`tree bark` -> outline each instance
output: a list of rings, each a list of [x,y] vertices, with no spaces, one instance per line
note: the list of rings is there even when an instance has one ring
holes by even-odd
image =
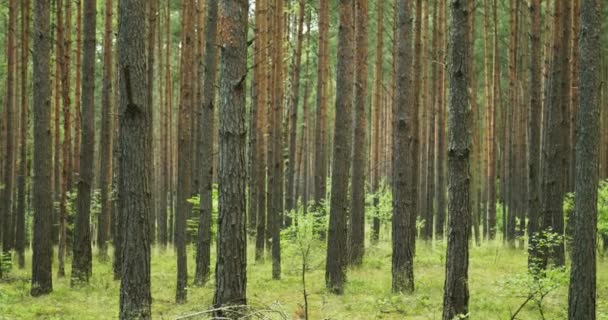
[[[448,208],[448,244],[446,258],[446,274],[443,304],[443,320],[451,320],[460,315],[468,316],[468,302],[469,298],[468,281],[468,260],[469,256],[468,241],[470,234],[470,167],[470,135],[467,125],[467,120],[470,115],[467,99],[467,77],[469,58],[467,54],[467,19],[469,14],[467,1],[459,0],[452,0],[450,4],[450,27],[447,62],[450,87],[448,97],[449,114],[448,119],[448,183],[449,187]]]
[[[211,248],[212,206],[213,202],[212,195],[213,161],[213,141],[208,132],[214,132],[215,87],[217,68],[217,12],[218,10],[217,1],[212,1],[207,4],[207,18],[204,71],[204,79],[202,79],[203,93],[201,104],[201,139],[200,154],[202,167],[200,171],[201,176],[199,181],[200,193],[200,214],[199,218],[195,281],[196,285],[204,285],[209,278],[211,271],[210,267],[211,261]]]
[[[3,215],[2,224],[2,253],[10,259],[14,243],[13,202],[14,177],[15,141],[15,129],[14,118],[16,104],[15,99],[16,41],[15,37],[18,13],[17,0],[10,0],[8,4],[9,6],[9,15],[7,40],[7,65],[8,69],[6,73],[6,103],[5,107],[6,113],[5,159],[4,165],[3,198],[1,211]]]
[[[446,109],[444,101],[445,93],[445,63],[446,59],[445,52],[446,47],[444,34],[446,30],[445,25],[447,19],[445,18],[446,4],[446,0],[439,0],[438,9],[437,27],[438,29],[437,35],[438,39],[436,48],[438,65],[436,83],[436,113],[437,117],[436,121],[436,153],[435,157],[436,183],[435,187],[436,207],[435,234],[437,240],[442,240],[444,235],[446,212],[446,195],[445,167],[446,131],[446,121],[445,117]]]
[[[117,39],[120,100],[119,146],[120,150],[118,194],[118,213],[122,226],[120,230],[122,240],[121,257],[120,319],[151,319],[150,262],[150,243],[149,222],[152,198],[151,192],[152,160],[150,153],[152,146],[151,130],[152,122],[152,107],[147,99],[148,85],[145,37],[140,36],[146,33],[145,0],[121,0],[118,12],[118,39]]]
[[[110,226],[112,222],[111,185],[112,187],[112,153],[113,145],[112,132],[113,128],[112,123],[112,117],[113,77],[112,70],[114,66],[112,51],[113,42],[112,21],[113,0],[105,0],[104,42],[103,43],[103,65],[102,112],[100,150],[101,161],[100,164],[100,181],[101,211],[98,216],[98,227],[97,242],[99,250],[99,255],[102,259],[106,259],[107,253],[107,247],[106,242],[109,237]]]
[[[34,165],[33,192],[33,205],[34,209],[31,295],[38,296],[47,294],[52,291],[52,247],[51,226],[49,222],[52,217],[52,173],[49,169],[52,165],[52,137],[49,129],[51,125],[50,78],[50,52],[51,48],[50,25],[50,1],[36,1],[34,13],[33,60],[33,80],[34,140],[33,161]]]
[[[371,191],[374,195],[373,203],[376,213],[373,219],[371,239],[373,243],[379,241],[380,225],[380,220],[377,215],[379,212],[379,197],[381,174],[381,168],[387,164],[381,161],[382,157],[381,139],[380,129],[382,101],[383,81],[383,44],[384,30],[383,26],[384,16],[384,7],[383,0],[378,0],[376,3],[377,24],[376,37],[376,58],[374,70],[374,94],[372,108],[372,160],[371,164],[372,178],[372,189]]]
[[[245,146],[246,131],[244,118],[246,101],[247,47],[247,22],[248,0],[221,0],[219,10],[219,43],[223,44],[220,61],[220,94],[222,98],[220,104],[220,156],[218,176],[219,192],[218,243],[214,303],[215,307],[246,304],[246,218],[245,187],[246,183]],[[235,317],[229,311],[217,311],[215,317]]]
[[[600,41],[602,21],[601,14],[601,1],[595,0],[583,0],[581,9],[580,22],[580,35],[578,44],[580,52],[579,68],[580,100],[577,117],[575,199],[574,228],[574,235],[572,253],[572,266],[570,278],[568,315],[570,320],[581,319],[596,319],[596,252],[598,179],[599,167],[600,119],[600,105],[601,83],[600,72],[601,50]]]
[[[339,0],[339,6],[340,24],[338,38],[338,62],[336,72],[336,113],[341,116],[335,116],[332,167],[330,211],[325,280],[327,289],[334,294],[343,294],[346,279],[347,247],[348,192],[349,176],[351,166],[352,126],[353,87],[354,81],[354,56],[353,52],[354,46],[354,16],[352,0]]]
[[[177,251],[177,272],[176,303],[185,303],[187,299],[187,259],[186,248],[187,244],[186,233],[186,224],[191,212],[191,205],[187,200],[192,196],[192,183],[191,179],[192,173],[192,139],[191,128],[192,124],[193,98],[192,69],[194,58],[194,24],[195,12],[194,1],[182,1],[182,39],[181,62],[180,99],[178,125],[178,136],[177,155],[178,159],[177,176],[177,197],[175,227],[175,243]]]
[[[20,150],[17,186],[17,192],[18,196],[17,200],[16,223],[16,237],[15,248],[17,252],[19,268],[23,269],[25,265],[26,227],[25,221],[26,219],[26,199],[28,191],[26,184],[29,175],[27,154],[28,146],[29,119],[28,86],[28,63],[22,63],[21,70],[21,85],[20,89],[21,101],[21,105]],[[21,16],[22,14],[21,27],[22,38],[21,47],[21,61],[28,61],[29,53],[30,11],[31,11],[30,0],[25,0],[21,2]]]
[[[92,274],[92,257],[90,227],[91,195],[93,180],[94,152],[95,148],[95,61],[96,39],[96,0],[84,0],[84,15],[85,23],[83,28],[84,40],[83,44],[82,83],[82,96],[81,109],[82,119],[80,169],[78,182],[77,211],[74,233],[72,276],[72,285],[76,285],[80,282],[88,283],[89,279]]]
[[[325,199],[327,191],[326,185],[327,169],[327,152],[327,92],[329,48],[329,1],[321,1],[319,12],[319,54],[319,58],[317,74],[317,105],[315,135],[315,153],[314,157],[315,179],[315,203],[321,208],[320,204]]]
[[[355,0],[355,63],[357,67],[355,74],[355,82],[354,123],[353,140],[352,161],[352,192],[349,221],[349,241],[348,245],[349,251],[349,263],[353,265],[362,265],[365,246],[365,183],[367,156],[367,114],[366,110],[367,102],[367,57],[368,35],[367,29],[368,19],[368,0]]]
[[[392,260],[392,292],[414,292],[414,273],[413,266],[415,250],[417,198],[418,174],[418,103],[410,103],[416,97],[412,87],[412,72],[416,67],[412,65],[412,58],[411,1],[405,0],[399,0],[396,4],[396,30],[395,37],[396,41],[395,70],[397,86],[394,97],[394,117],[393,134],[394,138],[393,153],[393,195],[392,240],[393,249]]]

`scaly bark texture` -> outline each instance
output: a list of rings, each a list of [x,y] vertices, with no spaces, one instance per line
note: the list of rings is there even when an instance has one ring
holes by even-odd
[[[355,265],[359,265],[363,262],[365,239],[365,185],[368,143],[367,142],[367,59],[368,35],[367,31],[368,17],[368,0],[355,0],[355,27],[356,31],[355,62],[357,68],[355,72],[355,81],[354,124],[353,139],[356,143],[352,144],[353,148],[352,153],[353,160],[352,171],[352,192],[349,221],[349,241],[348,245],[349,251],[349,263]]]
[[[336,97],[335,112],[341,116],[335,116],[332,166],[330,210],[326,267],[325,280],[327,289],[334,294],[343,294],[346,279],[347,249],[348,189],[351,164],[352,128],[352,121],[354,70],[354,23],[353,0],[339,0],[339,7],[340,22],[338,40],[338,60],[336,72]]]
[[[201,104],[201,137],[200,154],[202,167],[200,171],[201,176],[199,181],[200,195],[200,211],[197,242],[196,269],[194,282],[198,285],[203,285],[208,281],[210,274],[211,252],[212,202],[213,154],[213,139],[209,136],[209,132],[214,132],[215,87],[217,68],[217,9],[218,11],[217,1],[210,1],[207,5],[207,17],[206,38],[204,58],[205,59],[204,66],[203,92]]]
[[[91,196],[93,177],[95,138],[95,61],[96,39],[96,0],[85,0],[83,10],[85,22],[83,29],[84,38],[83,47],[82,79],[81,126],[81,140],[80,169],[78,181],[77,212],[74,230],[73,260],[71,277],[73,286],[79,282],[88,282],[92,272],[92,255],[90,229]]]
[[[601,27],[601,0],[583,0],[581,10],[581,25],[579,43],[580,56],[579,65],[580,103],[577,116],[577,127],[575,195],[574,234],[572,253],[572,262],[569,291],[569,302],[568,315],[570,320],[587,319],[592,320],[596,319],[596,253],[598,178],[599,168],[600,116],[600,75],[601,47],[600,43]]]
[[[32,267],[31,296],[38,296],[50,293],[52,289],[52,252],[51,221],[53,208],[52,197],[52,173],[50,169],[52,165],[52,137],[49,129],[51,124],[50,77],[50,52],[51,48],[50,25],[50,1],[36,1],[34,12],[33,45],[33,83],[34,143],[33,162],[34,166],[33,191],[33,206],[34,210]]]
[[[145,37],[146,23],[145,0],[121,0],[118,12],[118,74],[120,93],[120,103],[119,146],[120,152],[118,194],[118,214],[121,218],[121,257],[120,319],[151,319],[150,260],[150,246],[149,219],[151,215],[152,201],[150,178],[152,174],[152,159],[149,155],[152,147],[151,127],[152,123],[152,106],[148,104],[147,95],[148,87]]]
[[[247,22],[248,0],[221,0],[219,8],[218,39],[221,44],[220,73],[220,122],[220,139],[218,182],[220,187],[219,196],[218,237],[214,302],[215,307],[246,304],[246,239],[246,172],[245,155],[246,131],[245,122],[247,59]],[[235,314],[228,311],[216,311],[215,317],[235,317]]]
[[[446,258],[446,273],[443,304],[443,320],[451,320],[460,315],[468,315],[468,302],[469,298],[468,281],[468,261],[469,255],[468,242],[470,235],[470,164],[469,159],[471,151],[470,142],[470,134],[467,124],[470,114],[467,98],[467,77],[469,58],[467,54],[467,18],[470,13],[467,5],[468,1],[462,0],[452,0],[449,7],[450,15],[450,26],[447,63],[449,80],[448,105],[448,184],[449,188],[448,207],[448,223],[447,238],[448,244]]]

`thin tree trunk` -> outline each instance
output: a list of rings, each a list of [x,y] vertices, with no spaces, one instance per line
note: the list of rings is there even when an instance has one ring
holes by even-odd
[[[17,192],[18,196],[17,200],[16,223],[16,238],[15,247],[18,257],[18,264],[20,269],[25,268],[26,223],[25,225],[26,215],[26,197],[28,192],[26,183],[29,175],[27,163],[28,137],[29,120],[28,87],[28,67],[29,49],[30,15],[30,0],[25,0],[21,2],[21,31],[22,35],[21,50],[21,59],[22,63],[21,70],[21,85],[20,89],[21,101],[21,110],[20,114],[21,118],[20,137],[20,151],[17,186]]]
[[[374,70],[374,93],[372,109],[372,160],[371,164],[372,168],[372,189],[371,191],[374,195],[373,203],[376,213],[373,220],[371,239],[373,243],[379,241],[380,227],[380,220],[378,215],[379,211],[379,197],[381,174],[381,168],[387,164],[381,161],[381,153],[383,149],[380,146],[381,142],[380,127],[381,110],[382,106],[383,74],[383,41],[384,33],[383,29],[384,13],[384,7],[383,0],[378,0],[376,3],[377,22],[376,39],[376,58]]]
[[[81,138],[81,94],[82,90],[81,83],[82,42],[82,0],[76,0],[76,9],[77,13],[76,20],[76,37],[75,80],[74,89],[75,95],[74,102],[75,100],[74,113],[74,132],[73,165],[73,176],[78,177],[80,173],[80,160]]]
[[[200,127],[201,137],[200,153],[202,167],[200,170],[201,177],[199,182],[200,192],[200,210],[196,261],[195,284],[199,285],[203,285],[208,281],[211,271],[211,245],[212,237],[211,233],[212,223],[212,189],[213,167],[212,159],[213,141],[208,135],[209,132],[214,132],[214,112],[215,88],[217,65],[216,37],[217,35],[217,1],[212,1],[207,4],[207,18],[204,71],[204,79],[202,79],[203,91],[201,106],[201,129]]]
[[[435,187],[436,205],[436,219],[435,232],[437,241],[443,239],[445,225],[446,211],[446,199],[445,162],[445,154],[446,146],[445,142],[446,132],[446,121],[445,117],[446,109],[444,101],[445,81],[444,71],[446,58],[445,53],[445,42],[444,33],[446,30],[445,23],[446,0],[439,0],[437,25],[438,23],[437,44],[437,63],[439,63],[437,75],[436,108],[437,119],[436,126],[436,163],[435,167],[436,171],[436,183]]]
[[[355,49],[356,53],[355,62],[356,66],[355,77],[354,127],[353,136],[353,145],[352,156],[352,193],[349,218],[348,247],[349,251],[348,256],[350,264],[357,265],[362,264],[363,260],[365,244],[365,175],[367,159],[367,114],[366,110],[367,100],[367,57],[368,35],[367,31],[368,17],[368,0],[355,0]]]
[[[101,211],[98,216],[98,229],[97,242],[99,250],[99,255],[102,259],[106,259],[107,253],[107,247],[106,242],[109,237],[110,226],[112,222],[111,185],[112,187],[112,154],[113,144],[112,133],[113,129],[112,122],[112,112],[113,108],[112,104],[113,90],[112,86],[113,80],[112,70],[114,66],[112,51],[113,42],[112,23],[113,0],[105,0],[105,11],[103,53],[103,65],[102,112],[100,150],[101,161],[100,178]]]
[[[257,193],[256,239],[255,246],[256,246],[255,261],[262,261],[264,258],[264,249],[267,236],[266,229],[266,215],[267,211],[266,200],[266,164],[270,162],[265,151],[270,149],[267,134],[268,96],[268,45],[267,24],[268,4],[267,0],[256,1],[256,36],[255,67],[259,68],[257,104],[258,112],[258,117],[256,125],[257,143],[257,150],[258,162],[256,166],[256,170],[257,180],[255,186]]]
[[[329,1],[321,1],[319,12],[319,54],[319,58],[317,74],[317,110],[316,117],[314,166],[315,170],[315,203],[321,208],[320,203],[325,199],[327,191],[326,185],[327,169],[326,153],[327,147],[327,106],[328,82],[329,47]]]

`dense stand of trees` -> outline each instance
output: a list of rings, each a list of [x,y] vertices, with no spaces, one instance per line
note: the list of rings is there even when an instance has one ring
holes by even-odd
[[[529,271],[538,277],[547,268],[566,266],[572,256],[569,302],[569,319],[595,319],[598,180],[608,178],[608,114],[604,92],[608,78],[602,23],[606,18],[601,0],[513,0],[503,3],[496,0],[338,0],[332,1],[286,0],[184,0],[179,3],[166,0],[45,0],[31,1],[8,0],[6,11],[0,119],[1,240],[0,277],[11,268],[3,264],[15,256],[21,269],[31,248],[32,262],[31,295],[36,296],[52,293],[52,254],[56,244],[58,277],[70,272],[71,285],[86,285],[93,272],[93,248],[105,262],[112,247],[114,278],[121,281],[120,318],[151,318],[150,263],[152,245],[176,248],[176,303],[187,301],[189,246],[196,244],[194,285],[205,286],[214,275],[216,316],[235,317],[226,307],[247,304],[247,242],[254,243],[256,264],[270,257],[273,280],[282,279],[281,233],[310,213],[315,220],[315,237],[327,242],[325,283],[329,293],[344,294],[349,267],[363,265],[367,247],[385,239],[392,244],[392,292],[414,292],[416,240],[447,243],[443,320],[468,314],[468,247],[500,239],[510,248],[527,250]],[[564,196],[574,191],[574,210],[564,213]],[[213,242],[217,245],[215,269],[211,267]],[[389,204],[380,203],[385,194],[393,195]],[[608,235],[600,234],[604,248],[608,247]]]

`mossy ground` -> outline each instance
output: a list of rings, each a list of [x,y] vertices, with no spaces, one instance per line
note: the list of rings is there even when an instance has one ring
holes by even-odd
[[[324,252],[322,248],[314,249],[308,280],[310,319],[440,319],[444,278],[445,244],[418,244],[415,267],[416,293],[397,295],[391,293],[390,243],[386,239],[378,244],[367,248],[365,261],[361,267],[349,269],[347,285],[344,296],[334,296],[324,291]],[[0,283],[0,319],[114,319],[118,316],[119,282],[113,280],[111,262],[100,262],[96,256],[93,266],[93,276],[89,285],[75,289],[70,288],[69,278],[59,279],[54,275],[54,290],[52,294],[37,298],[29,297],[30,273],[29,258],[25,269],[20,270],[15,267]],[[469,276],[470,284],[470,319],[511,319],[511,314],[524,300],[525,289],[519,290],[505,283],[519,275],[525,274],[527,257],[525,251],[517,249],[505,249],[499,241],[471,247]],[[302,301],[300,263],[300,258],[287,249],[283,257],[283,276],[281,281],[271,280],[271,262],[257,264],[253,262],[253,250],[250,246],[248,273],[248,298],[250,303],[256,306],[272,306],[285,312],[289,319]],[[180,305],[175,304],[176,261],[173,250],[162,250],[154,246],[152,256],[152,279],[153,313],[155,319],[172,319],[209,309],[213,296],[213,282],[202,288],[191,286],[188,292],[188,303]],[[546,298],[544,309],[545,319],[567,319],[567,284],[562,284]],[[608,260],[601,258],[598,267],[598,319],[608,319]],[[540,314],[533,304],[529,304],[519,315],[517,319],[540,319]],[[193,250],[189,250],[189,271],[192,276],[194,268]]]

